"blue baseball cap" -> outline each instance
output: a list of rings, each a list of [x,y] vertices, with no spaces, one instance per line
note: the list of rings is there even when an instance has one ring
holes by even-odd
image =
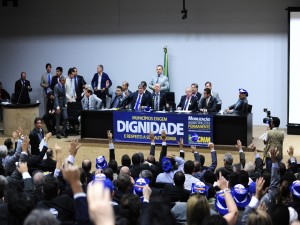
[[[149,180],[146,178],[139,178],[137,179],[136,180],[134,186],[134,190],[133,188],[134,194],[135,194],[141,197],[142,195],[143,197],[143,189],[148,183],[149,185]]]
[[[251,182],[249,186],[249,191],[251,195],[254,195],[256,192],[256,182]]]
[[[300,198],[300,181],[298,180],[297,180],[293,182],[290,188],[290,191],[293,195],[294,196],[298,198]]]
[[[111,193],[114,189],[114,186],[111,180],[107,178],[106,179],[106,175],[101,173],[102,174],[98,174],[93,177],[93,182],[91,183],[98,182],[103,182],[105,188],[108,188],[110,191]]]
[[[248,96],[248,94],[247,90],[246,90],[242,88],[240,88],[239,91],[239,93],[244,94],[247,96]]]
[[[103,169],[103,170],[107,167],[107,163],[104,156],[100,156],[96,158],[96,168],[99,169]]]
[[[200,194],[207,195],[207,186],[202,182],[200,181],[196,183],[192,183],[191,190],[191,195],[196,193]]]
[[[250,203],[251,197],[249,193],[247,188],[246,188],[242,185],[241,184],[236,184],[232,190],[233,199],[235,200],[236,204],[239,208],[244,208]]]
[[[216,194],[215,205],[216,210],[220,213],[219,214],[223,216],[227,214],[228,213],[228,209],[225,201],[224,191],[220,190],[222,191],[220,191]]]
[[[163,157],[162,162],[162,168],[164,172],[170,172],[172,170],[172,166],[171,159],[166,157]]]

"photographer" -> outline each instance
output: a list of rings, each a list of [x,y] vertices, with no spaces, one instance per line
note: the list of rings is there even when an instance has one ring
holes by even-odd
[[[283,155],[283,147],[284,133],[283,131],[279,131],[278,128],[280,124],[280,119],[277,117],[271,117],[269,121],[269,131],[267,132],[267,136],[264,141],[265,146],[266,145],[264,149],[264,158],[266,165],[267,170],[271,171],[272,162],[270,156],[270,152],[269,154],[270,149],[274,148],[278,150],[278,152],[277,156],[279,163],[282,159]]]

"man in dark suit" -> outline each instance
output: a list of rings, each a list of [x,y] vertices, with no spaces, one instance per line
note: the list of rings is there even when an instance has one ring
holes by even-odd
[[[161,111],[165,109],[166,105],[166,94],[162,92],[161,93],[161,88],[159,83],[158,83],[154,85],[154,93],[151,94],[151,100],[152,100],[151,104],[151,108],[155,111]]]
[[[247,113],[248,111],[248,103],[247,96],[248,98],[248,93],[245,89],[241,88],[239,90],[239,98],[237,102],[238,103],[232,104],[234,105],[229,106],[229,108],[225,110],[225,112],[230,113]]]
[[[201,98],[201,93],[198,92],[198,84],[196,83],[192,83],[191,86],[192,92],[192,96],[196,97],[197,99],[198,104]]]
[[[26,81],[26,74],[25,72],[21,72],[21,78],[15,82],[15,95],[17,99],[17,104],[30,104],[30,101],[29,92],[33,91],[32,90],[30,83],[27,79]]]
[[[217,99],[215,97],[211,96],[211,89],[207,88],[205,88],[203,93],[204,97],[202,98],[201,98],[199,106],[200,112],[216,112],[217,110]]]
[[[39,148],[40,143],[41,141],[44,137],[44,132],[42,128],[42,118],[36,117],[34,120],[34,129],[30,132],[29,136],[31,148],[31,154],[34,155],[38,155],[40,151]]]
[[[105,89],[111,87],[112,83],[108,75],[104,72],[103,71],[103,67],[102,65],[98,65],[97,68],[97,73],[95,73],[91,83],[93,89],[95,94],[101,99],[104,106],[106,106],[106,94]]]
[[[79,75],[78,76],[78,71],[76,67],[73,67],[75,74],[74,78],[75,80],[75,87],[76,97],[77,95],[76,101],[81,101],[82,97],[82,95],[81,95],[83,92],[85,85],[87,84],[86,81],[85,81],[83,76]]]
[[[163,197],[170,200],[170,202],[179,202],[177,201],[183,202],[187,202],[187,199],[188,201],[190,195],[190,191],[184,189],[185,176],[183,172],[179,171],[174,174],[174,184],[167,184],[164,186]]]
[[[46,171],[50,172],[54,172],[54,171],[56,167],[56,162],[57,164],[56,160],[53,160],[53,151],[52,149],[48,149],[46,153],[47,157],[47,159],[42,160],[39,164],[39,169],[46,172]]]
[[[43,120],[46,125],[48,132],[52,132],[50,133],[55,134],[55,116],[54,99],[54,94],[52,90],[50,89],[48,89],[47,92],[48,101],[47,102],[46,112],[44,116],[43,115]]]
[[[142,85],[144,90],[143,93],[149,96],[150,98],[151,96],[151,91],[150,93],[147,89],[147,83],[145,81],[141,81],[141,85]]]
[[[142,84],[141,83],[138,87],[138,91],[133,94],[133,99],[131,105],[131,109],[133,109],[137,111],[142,108],[142,109],[149,106],[151,101],[151,96],[145,93],[144,94],[144,89]]]
[[[120,108],[120,109],[124,108],[124,102],[125,104],[123,97],[122,91],[122,87],[121,86],[117,86],[116,89],[115,93],[106,94],[110,97],[111,97],[111,101],[110,108]]]
[[[58,83],[59,83],[59,79],[61,75],[62,77],[63,69],[62,67],[58,67],[56,68],[56,72],[55,76],[52,77],[51,85],[51,89],[54,90],[54,86]]]
[[[55,85],[54,90],[54,107],[56,111],[56,136],[59,140],[61,138],[60,133],[59,124],[60,126],[61,116],[62,118],[62,124],[63,128],[62,133],[66,139],[68,137],[67,132],[67,122],[68,118],[66,106],[67,102],[66,97],[66,93],[65,86],[66,78],[63,76],[62,75],[59,79],[59,83]]]
[[[124,106],[128,106],[129,107],[128,105],[130,104],[132,100],[133,94],[128,88],[129,87],[129,83],[126,81],[125,80],[122,84],[123,97],[124,101]]]
[[[197,101],[196,97],[192,96],[192,91],[190,87],[187,87],[185,91],[186,95],[182,96],[180,102],[177,107],[184,111],[197,111],[198,108]]]

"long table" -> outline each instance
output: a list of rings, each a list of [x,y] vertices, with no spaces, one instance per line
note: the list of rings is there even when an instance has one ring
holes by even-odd
[[[215,113],[217,114],[213,114],[213,142],[218,145],[231,145],[235,144],[238,139],[245,145],[250,145],[252,141],[252,132],[253,134],[252,125],[252,113],[244,114],[224,114],[226,115]],[[114,132],[113,119],[113,111],[107,110],[81,110],[81,138],[94,138],[107,139],[107,130]],[[190,113],[189,115],[200,115],[198,114]],[[124,111],[123,113],[133,113]]]

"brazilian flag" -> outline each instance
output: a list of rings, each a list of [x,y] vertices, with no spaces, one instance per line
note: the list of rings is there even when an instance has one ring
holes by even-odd
[[[168,57],[167,44],[164,48],[164,69],[163,74],[168,77],[169,76],[168,73]]]

